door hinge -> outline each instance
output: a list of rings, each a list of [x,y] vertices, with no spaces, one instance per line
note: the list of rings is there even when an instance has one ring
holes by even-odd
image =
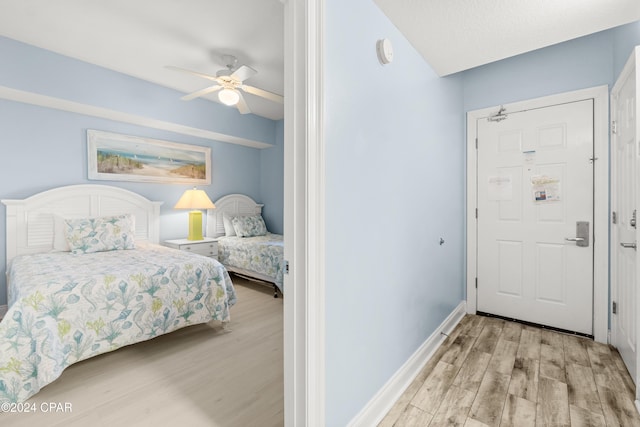
[[[613,314],[617,314],[617,304],[614,300],[612,303],[612,312]]]
[[[475,217],[477,220],[478,216],[478,208],[476,208],[475,211]]]
[[[612,224],[617,224],[617,213],[614,211],[612,211]]]
[[[475,287],[477,290],[478,286],[478,279],[476,276],[475,281]]]
[[[617,123],[616,121],[612,121],[611,124],[611,130],[613,134],[617,134]]]
[[[477,151],[478,148],[478,138],[476,138],[475,141],[475,147]]]
[[[289,274],[289,263],[286,259],[284,262],[284,274]]]

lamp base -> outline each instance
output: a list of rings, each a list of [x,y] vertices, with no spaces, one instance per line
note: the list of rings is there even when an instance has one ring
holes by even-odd
[[[198,210],[194,210],[189,212],[189,231],[188,235],[187,240],[203,240],[202,225],[202,212]]]

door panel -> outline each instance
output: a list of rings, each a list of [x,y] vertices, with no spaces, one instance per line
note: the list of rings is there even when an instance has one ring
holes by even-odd
[[[625,248],[621,244],[637,243],[637,227],[634,223],[634,213],[637,209],[638,173],[638,155],[635,141],[637,129],[637,121],[635,108],[637,99],[636,74],[632,72],[618,80],[612,92],[612,118],[616,123],[616,132],[612,133],[612,209],[616,215],[616,220],[612,227],[612,239],[611,243],[612,259],[612,298],[617,306],[617,312],[612,315],[612,328],[613,332],[612,343],[619,351],[632,377],[636,381],[637,359],[637,308],[638,302],[637,287],[638,251],[630,247]]]
[[[565,268],[566,262],[564,255],[564,245],[541,243],[537,243],[537,257],[536,284],[536,299],[542,302],[566,304],[567,288]]]
[[[523,247],[522,242],[504,241],[498,241],[499,248],[498,252],[499,256],[498,277],[498,293],[510,296],[522,296],[522,290],[523,286],[522,277],[519,273],[522,269],[523,253]]]
[[[507,119],[499,122],[483,119],[477,120],[478,150],[477,180],[478,210],[478,283],[477,306],[480,311],[592,335],[593,331],[593,238],[589,235],[589,247],[580,247],[564,238],[576,238],[576,221],[587,221],[593,229],[593,100],[575,102],[509,114]],[[497,190],[496,181],[503,187]]]

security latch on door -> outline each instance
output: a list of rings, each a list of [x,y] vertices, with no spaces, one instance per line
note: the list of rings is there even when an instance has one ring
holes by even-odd
[[[576,246],[583,247],[589,247],[589,222],[585,221],[576,221],[576,237],[569,238],[565,238],[566,241],[576,242]]]

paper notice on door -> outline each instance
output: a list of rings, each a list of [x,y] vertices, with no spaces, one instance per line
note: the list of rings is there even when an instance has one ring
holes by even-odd
[[[523,163],[526,168],[530,171],[532,166],[534,166],[536,161],[536,152],[535,150],[532,150],[528,151],[523,151]]]
[[[533,199],[535,203],[544,203],[557,201],[561,201],[561,183],[558,177],[543,175],[536,175],[531,177]]]
[[[502,175],[498,176],[488,176],[488,199],[491,200],[503,201],[512,200],[513,191],[512,178],[510,175]]]

